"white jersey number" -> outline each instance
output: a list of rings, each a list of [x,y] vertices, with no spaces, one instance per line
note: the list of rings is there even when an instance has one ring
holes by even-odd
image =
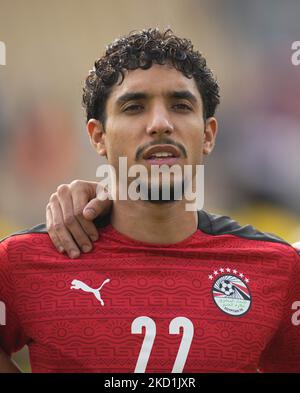
[[[145,327],[145,334],[135,369],[134,373],[143,373],[145,372],[154,342],[156,334],[156,324],[152,319],[146,316],[142,316],[137,318],[132,322],[131,331],[132,334],[142,334],[142,328]],[[169,334],[180,334],[180,328],[183,328],[183,332],[181,341],[174,365],[173,366],[172,373],[182,373],[185,365],[192,341],[194,333],[194,327],[192,322],[188,318],[182,317],[176,317],[170,322],[169,329]]]

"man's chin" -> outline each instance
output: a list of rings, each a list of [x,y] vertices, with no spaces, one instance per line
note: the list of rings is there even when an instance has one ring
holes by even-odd
[[[155,187],[151,186],[147,188],[147,192],[145,196],[141,193],[142,195],[142,199],[151,203],[162,204],[175,202],[179,201],[183,199],[184,188],[184,184],[181,182],[182,183],[176,185],[164,186],[160,185],[159,187]]]

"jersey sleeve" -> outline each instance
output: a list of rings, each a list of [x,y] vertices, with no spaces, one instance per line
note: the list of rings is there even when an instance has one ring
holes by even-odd
[[[289,277],[287,292],[283,306],[282,319],[278,329],[262,355],[259,369],[263,372],[282,373],[280,372],[291,373],[300,373],[300,256],[293,250],[293,258],[294,260]]]
[[[16,309],[16,296],[13,275],[11,271],[11,265],[9,260],[6,241],[0,243],[0,347],[9,355],[21,349],[29,341],[24,332],[20,323]]]

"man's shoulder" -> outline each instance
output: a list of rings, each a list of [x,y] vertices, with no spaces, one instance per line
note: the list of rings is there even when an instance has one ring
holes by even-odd
[[[286,241],[274,234],[260,231],[251,225],[242,225],[230,217],[221,215],[213,214],[201,210],[197,213],[199,214],[198,227],[201,231],[212,236],[223,237],[222,235],[233,235],[224,240],[225,248],[229,247],[233,249],[237,252],[245,253],[246,252],[252,255],[255,259],[260,258],[266,258],[287,267],[288,270],[296,268],[298,271],[300,267],[299,251]]]
[[[1,239],[0,242],[3,242],[7,240],[8,239],[13,238],[17,236],[25,235],[42,234],[47,234],[48,232],[45,224],[43,223],[42,223],[29,228],[25,229],[11,233],[11,234]]]
[[[290,246],[288,242],[276,235],[271,233],[261,231],[249,224],[247,225],[241,225],[235,220],[228,216],[213,214],[202,210],[198,211],[199,219],[198,229],[208,234],[215,235],[223,235],[230,234],[244,239],[271,242],[278,243]]]
[[[34,249],[37,250],[44,242],[48,247],[50,239],[49,240],[47,229],[45,224],[39,224],[35,226],[27,229],[26,229],[15,232],[7,236],[0,240],[0,245],[1,253],[6,253],[7,255],[11,253],[26,252],[30,252]]]

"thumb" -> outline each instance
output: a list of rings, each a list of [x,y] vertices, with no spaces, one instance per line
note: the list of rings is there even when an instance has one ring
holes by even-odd
[[[85,219],[92,221],[93,220],[100,215],[104,215],[110,211],[112,205],[112,201],[108,199],[108,198],[104,200],[100,200],[99,198],[94,198],[87,204],[83,211],[83,215]]]

